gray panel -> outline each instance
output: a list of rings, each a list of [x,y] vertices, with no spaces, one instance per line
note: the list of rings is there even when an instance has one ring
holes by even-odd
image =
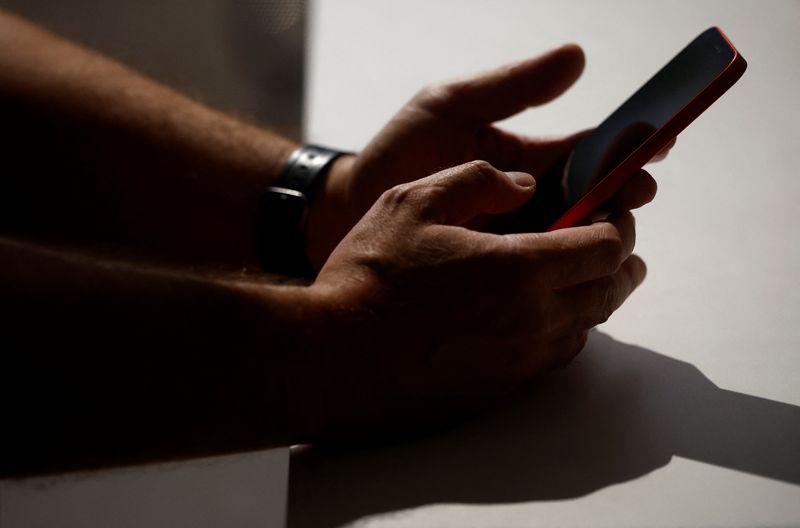
[[[304,0],[165,0],[75,0],[63,1],[41,0],[0,0],[0,6],[39,22],[53,31],[102,51],[161,81],[212,105],[264,123],[296,139],[301,135],[304,63],[305,13]]]

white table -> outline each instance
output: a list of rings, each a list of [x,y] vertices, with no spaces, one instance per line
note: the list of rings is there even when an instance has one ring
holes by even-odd
[[[528,133],[563,133],[596,124],[702,29],[721,26],[751,64],[742,80],[681,136],[668,161],[651,168],[661,187],[656,201],[638,214],[638,252],[649,264],[649,278],[622,309],[593,335],[585,351],[573,365],[524,390],[514,402],[457,430],[409,444],[337,456],[293,457],[290,484],[290,527],[331,526],[389,527],[478,526],[800,526],[800,237],[796,203],[800,196],[800,60],[800,2],[727,2],[403,0],[405,1],[319,0],[313,17],[307,124],[311,140],[356,149],[364,145],[397,108],[424,83],[526,57],[566,41],[580,42],[587,52],[588,66],[579,84],[558,101],[510,120],[505,126]]]
[[[232,528],[279,527],[285,525],[285,503],[289,461],[287,449],[274,449],[247,453],[195,459],[179,462],[146,465],[75,474],[0,481],[0,528]]]

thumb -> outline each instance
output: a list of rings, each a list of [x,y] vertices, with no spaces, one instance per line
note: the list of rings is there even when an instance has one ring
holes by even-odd
[[[450,225],[463,225],[479,215],[505,213],[519,208],[530,199],[535,191],[536,181],[532,175],[521,172],[503,172],[484,161],[475,161],[445,170],[416,182],[425,189],[421,210],[421,217],[439,223]]]

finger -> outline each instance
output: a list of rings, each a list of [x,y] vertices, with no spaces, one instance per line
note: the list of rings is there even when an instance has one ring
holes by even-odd
[[[528,346],[517,351],[509,365],[511,369],[510,375],[515,382],[519,383],[524,382],[545,370],[556,367],[565,366],[583,350],[588,339],[588,331],[575,331],[547,343],[533,342]]]
[[[651,159],[649,163],[654,163],[662,160],[666,158],[670,151],[676,144],[676,138],[673,138],[662,150]]]
[[[642,259],[635,255],[631,255],[620,267],[616,273],[588,282],[556,291],[556,296],[560,311],[569,315],[573,320],[571,325],[573,329],[586,330],[603,323],[617,310],[630,295],[643,281],[646,275],[646,267]]]
[[[555,49],[534,58],[510,64],[482,73],[432,86],[422,91],[417,100],[422,106],[435,113],[460,120],[489,123],[509,117],[531,106],[543,104],[557,97],[576,81],[582,72],[585,62],[583,51],[576,45],[570,44]]]
[[[591,129],[584,130],[560,137],[527,137],[519,135],[494,127],[487,127],[478,135],[478,153],[482,158],[486,159],[501,170],[520,170],[531,173],[538,179],[542,177],[555,166],[566,159],[578,141],[590,133]]]
[[[559,288],[582,283],[615,273],[632,252],[635,242],[635,223],[632,215],[627,210],[612,215],[606,220],[586,226],[582,226],[541,233],[522,233],[503,235],[502,242],[511,252],[533,267],[537,273],[537,279],[554,288]]]
[[[421,220],[450,225],[462,225],[481,214],[497,214],[511,211],[518,208],[531,198],[535,190],[535,179],[529,174],[518,172],[503,172],[484,161],[473,161],[435,174],[417,181],[397,186],[384,193],[382,200],[384,206],[396,207],[402,204],[411,205],[413,211]]]
[[[657,184],[654,178],[646,171],[641,169],[627,180],[613,196],[600,208],[609,212],[619,210],[632,210],[641,207],[654,199],[657,191]]]

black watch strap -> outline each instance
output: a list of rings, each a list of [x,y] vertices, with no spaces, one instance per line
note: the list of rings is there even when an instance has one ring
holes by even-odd
[[[257,231],[258,256],[262,267],[265,271],[284,275],[307,276],[312,274],[312,269],[308,262],[305,250],[304,228],[309,204],[315,188],[315,183],[335,159],[347,152],[314,145],[303,145],[293,152],[282,169],[275,183],[264,191],[260,197],[258,206]]]

